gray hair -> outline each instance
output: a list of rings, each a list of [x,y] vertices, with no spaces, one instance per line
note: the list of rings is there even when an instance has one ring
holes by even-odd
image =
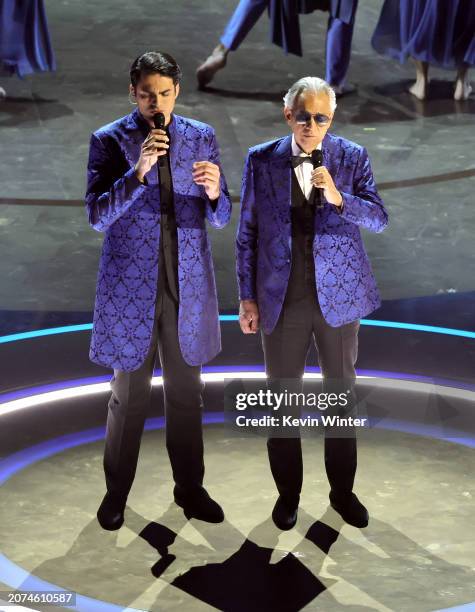
[[[323,79],[316,77],[307,76],[300,79],[292,85],[283,98],[285,107],[293,108],[296,101],[301,94],[307,91],[318,94],[322,92],[326,93],[329,98],[332,111],[333,113],[337,107],[335,93],[331,86]]]

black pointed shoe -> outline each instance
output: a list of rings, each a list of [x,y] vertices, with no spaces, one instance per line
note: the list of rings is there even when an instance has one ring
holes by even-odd
[[[364,528],[368,525],[369,519],[369,515],[367,510],[354,493],[353,492],[346,502],[337,501],[330,491],[330,504],[335,511],[339,513],[345,522],[357,528]]]
[[[97,518],[99,523],[103,529],[110,531],[118,530],[122,525],[124,521],[124,515],[126,500],[116,498],[107,492],[103,499],[97,512]]]
[[[289,503],[279,496],[275,504],[272,514],[272,518],[274,523],[279,529],[284,531],[292,529],[296,524],[298,512],[298,503]]]
[[[179,486],[175,484],[174,491],[174,499],[176,504],[182,508],[187,519],[195,518],[210,523],[220,523],[224,521],[224,513],[220,505],[210,497],[205,488],[201,487],[195,490],[189,492],[183,489]]]

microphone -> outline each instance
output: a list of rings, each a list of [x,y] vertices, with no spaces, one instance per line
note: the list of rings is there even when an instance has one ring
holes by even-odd
[[[312,162],[314,169],[323,165],[323,155],[321,150],[319,149],[315,149],[314,151],[313,149],[311,156]]]
[[[159,112],[153,116],[154,127],[157,129],[162,129],[162,131],[165,127],[165,117],[163,113]]]
[[[321,149],[316,149],[312,151],[311,157],[313,166],[314,169],[319,167],[323,165],[323,155]],[[318,208],[324,207],[323,206],[322,198],[323,194],[323,189],[319,188],[314,188],[313,199],[312,204]]]
[[[165,117],[163,113],[162,112],[158,112],[153,116],[153,120],[155,129],[158,129],[165,130]],[[163,167],[165,163],[165,159],[166,155],[165,155],[158,157],[158,165],[159,167]]]

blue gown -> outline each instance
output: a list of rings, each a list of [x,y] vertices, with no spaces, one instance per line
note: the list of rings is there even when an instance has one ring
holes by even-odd
[[[48,29],[44,4],[44,0],[0,0],[0,70],[3,74],[14,75],[21,77],[35,72],[52,71],[56,69],[56,65]]]
[[[343,85],[349,65],[351,53],[351,45],[358,0],[241,0],[229,21],[221,38],[221,42],[227,49],[235,51],[242,42],[263,13],[267,9],[269,13],[271,25],[271,39],[273,43],[282,47],[286,53],[302,56],[302,49],[299,20],[299,14],[307,14],[317,10],[328,10],[330,14],[328,24],[326,46],[326,67],[325,78],[330,84],[338,86]]]
[[[475,0],[385,0],[371,43],[374,49],[379,53],[400,61],[402,63],[410,56],[421,61],[444,68],[451,69],[459,67],[464,64],[471,65],[475,64]]]

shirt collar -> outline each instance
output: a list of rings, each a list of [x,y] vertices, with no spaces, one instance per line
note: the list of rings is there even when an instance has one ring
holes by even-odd
[[[296,143],[294,134],[292,134],[292,139],[291,143],[292,155],[295,156],[310,157],[311,155],[312,154],[308,155],[302,151],[298,144]],[[319,143],[315,149],[316,150],[321,150],[322,148],[322,143]]]

